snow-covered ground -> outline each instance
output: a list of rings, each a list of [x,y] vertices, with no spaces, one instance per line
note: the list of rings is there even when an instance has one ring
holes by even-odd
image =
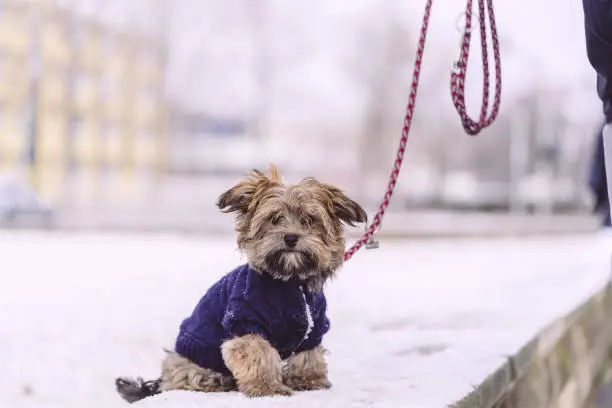
[[[544,239],[382,242],[380,250],[358,252],[328,289],[332,329],[324,342],[330,350],[330,374],[334,387],[329,391],[296,394],[289,403],[285,398],[249,400],[237,393],[213,395],[175,392],[140,402],[140,407],[268,407],[273,406],[312,407],[390,407],[441,408],[468,392],[503,362],[504,356],[515,351],[554,318],[572,309],[602,285],[609,275],[611,238],[587,235]],[[209,284],[242,261],[231,240],[157,236],[45,234],[32,232],[0,232],[0,408],[103,408],[127,406],[115,393],[113,381],[117,375],[157,376],[163,347],[171,347],[180,321],[190,311]]]

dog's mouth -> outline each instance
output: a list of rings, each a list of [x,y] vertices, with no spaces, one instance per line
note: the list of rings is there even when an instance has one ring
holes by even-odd
[[[317,265],[313,256],[308,252],[291,248],[287,248],[270,253],[265,259],[266,270],[276,278],[287,280],[291,278],[296,278],[304,280],[312,276],[315,271]]]

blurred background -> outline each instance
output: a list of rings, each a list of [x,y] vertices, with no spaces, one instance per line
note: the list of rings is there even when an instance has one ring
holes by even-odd
[[[289,182],[311,175],[340,186],[373,211],[384,193],[401,130],[424,3],[404,0],[224,0],[29,0],[0,0],[0,221],[5,228],[23,227],[214,231],[231,230],[231,221],[218,215],[214,204],[217,196],[252,168],[276,162]],[[495,6],[502,53],[503,91],[501,111],[497,122],[475,139],[465,136],[449,96],[449,73],[459,45],[458,19],[465,2],[434,2],[416,111],[404,166],[390,212],[406,216],[404,226],[425,221],[428,214],[529,214],[571,216],[574,227],[593,226],[593,196],[586,185],[602,110],[595,94],[595,76],[585,56],[581,3],[567,0],[497,0]],[[469,113],[478,115],[483,85],[479,36],[474,33],[466,91]]]
[[[221,215],[215,205],[218,196],[253,168],[275,162],[289,183],[309,175],[339,186],[373,214],[386,189],[401,132],[425,0],[0,0],[0,272],[0,343],[0,406],[13,408],[110,407],[121,402],[112,385],[117,375],[157,376],[163,348],[173,345],[178,325],[207,287],[239,262],[231,217]],[[445,406],[470,391],[555,316],[572,309],[609,275],[610,239],[599,242],[600,234],[569,235],[599,229],[602,219],[592,209],[603,204],[590,189],[595,145],[604,115],[595,91],[595,75],[586,57],[582,5],[579,0],[494,0],[502,57],[503,91],[499,119],[477,137],[466,137],[450,98],[449,75],[459,48],[464,1],[434,1],[415,112],[402,173],[381,231],[381,236],[418,239],[382,243],[381,249],[354,257],[345,277],[330,285],[334,324],[328,344],[335,354],[331,364],[335,391],[315,406],[374,406],[381,401],[419,407]],[[479,29],[473,33],[466,89],[468,112],[477,118],[483,94]],[[418,237],[516,232],[562,232],[568,235],[536,239],[419,241]],[[314,406],[306,396],[295,406]],[[380,314],[391,299],[402,301]],[[411,349],[435,351],[423,357]]]

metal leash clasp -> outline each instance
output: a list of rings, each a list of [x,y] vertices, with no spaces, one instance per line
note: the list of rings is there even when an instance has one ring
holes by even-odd
[[[377,231],[373,231],[371,235],[365,243],[365,248],[368,249],[378,249],[380,245],[379,241],[378,240],[374,238],[374,235]],[[365,228],[366,234],[368,230],[368,228],[367,224]],[[380,229],[380,223],[377,229],[378,230]]]

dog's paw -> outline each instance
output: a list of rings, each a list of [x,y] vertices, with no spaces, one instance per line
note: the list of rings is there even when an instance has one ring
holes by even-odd
[[[240,387],[240,391],[241,391],[247,396],[252,398],[270,396],[290,396],[293,394],[293,390],[289,387],[281,383],[277,383],[273,384],[250,384],[247,386]]]
[[[198,385],[196,391],[213,392],[227,392],[236,390],[236,384],[235,380],[231,377],[223,375],[219,373],[215,373],[208,376],[203,376]]]
[[[130,403],[132,403],[142,399],[142,379],[138,379],[138,380],[126,377],[120,377],[115,380],[116,389],[117,391],[123,399]]]
[[[132,403],[153,395],[159,393],[159,380],[144,382],[142,378],[133,379],[126,377],[120,377],[115,380],[116,389],[122,398],[128,402]]]
[[[287,386],[296,391],[311,391],[316,390],[329,389],[332,387],[332,383],[328,379],[324,377],[311,377],[311,378],[295,376],[292,376],[285,379],[284,381]]]

